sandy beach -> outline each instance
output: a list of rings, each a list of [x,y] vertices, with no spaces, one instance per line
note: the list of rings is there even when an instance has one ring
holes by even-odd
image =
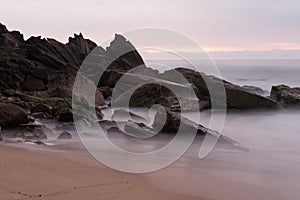
[[[172,194],[154,187],[148,184],[139,175],[122,173],[110,169],[100,164],[87,154],[85,155],[77,155],[65,153],[61,154],[50,152],[32,150],[0,145],[0,178],[0,199],[6,200],[21,199],[46,199],[53,200],[68,199],[109,200],[124,200],[145,199],[143,200],[172,199],[178,200],[185,199],[200,199],[187,196],[182,196],[173,192]]]

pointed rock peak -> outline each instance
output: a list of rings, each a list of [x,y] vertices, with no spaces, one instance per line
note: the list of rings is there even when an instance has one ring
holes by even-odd
[[[8,33],[9,32],[4,24],[0,23],[0,34],[4,33]]]
[[[31,36],[26,42],[30,44],[37,44],[42,41],[44,40],[45,41],[47,40],[43,38],[43,40],[41,36]]]
[[[115,33],[115,37],[114,41],[122,41],[126,42],[127,40],[123,35]]]
[[[108,52],[112,51],[117,52],[121,52],[125,53],[127,52],[134,51],[135,49],[135,48],[125,37],[120,34],[117,34],[116,32],[114,40],[110,43],[110,46],[106,48]]]
[[[80,41],[84,41],[85,40],[82,33],[81,32],[78,34],[74,33],[74,37],[69,37],[68,42],[69,43],[78,43]]]

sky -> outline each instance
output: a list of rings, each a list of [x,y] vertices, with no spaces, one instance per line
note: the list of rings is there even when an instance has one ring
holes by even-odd
[[[258,55],[265,55],[265,57],[300,58],[300,0],[294,0],[180,0],[153,0],[149,1],[137,0],[48,0],[0,0],[0,22],[5,24],[9,29],[20,30],[27,37],[34,35],[40,35],[57,39],[64,42],[74,33],[82,32],[85,37],[90,38],[99,44],[116,34],[133,29],[144,27],[159,27],[174,30],[186,35],[196,41],[207,51],[218,57],[246,57]],[[262,53],[267,51],[272,53]]]

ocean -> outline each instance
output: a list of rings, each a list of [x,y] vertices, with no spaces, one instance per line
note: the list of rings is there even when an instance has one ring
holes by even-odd
[[[293,87],[300,87],[300,59],[292,60],[285,60],[275,59],[273,60],[213,60],[217,69],[219,70],[220,74],[214,73],[214,70],[211,70],[212,66],[209,61],[201,60],[195,60],[191,61],[195,66],[183,60],[150,60],[145,62],[149,64],[148,65],[161,71],[173,68],[179,67],[194,68],[196,67],[199,71],[222,78],[228,81],[241,86],[247,85],[256,86],[262,88],[263,90],[270,91],[273,85],[282,84],[286,84]]]

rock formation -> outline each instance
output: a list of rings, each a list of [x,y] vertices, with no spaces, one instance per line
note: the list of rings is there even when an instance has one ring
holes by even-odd
[[[282,106],[286,107],[295,106],[300,106],[300,88],[292,88],[288,86],[284,85],[276,85],[278,86],[273,86],[271,90],[271,94],[270,97],[275,100],[279,102]]]

